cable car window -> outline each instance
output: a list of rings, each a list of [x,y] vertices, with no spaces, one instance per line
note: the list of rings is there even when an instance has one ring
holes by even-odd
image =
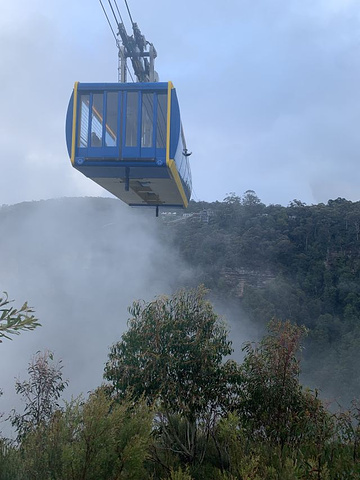
[[[167,112],[167,94],[165,93],[163,94],[161,93],[157,95],[157,122],[156,145],[157,148],[166,148],[166,134]]]
[[[87,147],[88,143],[88,136],[89,114],[89,95],[81,95],[79,100],[80,110],[78,125],[78,147]]]
[[[118,92],[108,92],[107,95],[106,122],[105,129],[106,127],[105,136],[105,146],[116,146],[117,140],[116,132],[117,132],[118,107]]]
[[[135,147],[137,144],[137,130],[138,108],[138,92],[128,92],[127,95],[126,120],[126,138],[125,145],[128,147]]]
[[[141,138],[141,147],[152,147],[153,141],[152,143],[153,137],[153,93],[142,93],[142,115]]]
[[[103,93],[99,94],[93,94],[92,99],[92,106],[91,129],[91,147],[101,147],[102,143],[102,135],[103,113]]]

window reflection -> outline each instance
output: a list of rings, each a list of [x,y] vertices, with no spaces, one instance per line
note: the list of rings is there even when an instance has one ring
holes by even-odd
[[[81,95],[79,101],[80,108],[78,126],[78,147],[87,147],[88,143],[88,136],[89,114],[89,95]]]
[[[166,93],[162,94],[157,94],[157,121],[156,144],[156,148],[166,148],[166,134],[167,112],[167,94]]]
[[[142,115],[141,138],[141,147],[152,147],[153,143],[153,93],[143,93],[142,98]]]
[[[91,147],[101,147],[102,143],[102,135],[103,113],[103,93],[99,94],[93,94],[92,99],[92,107],[91,130]]]
[[[127,95],[126,120],[126,138],[125,145],[128,147],[133,147],[137,145],[137,128],[138,106],[138,92],[128,92]]]
[[[118,107],[118,92],[107,92],[106,115],[106,122],[105,129],[106,127],[105,136],[105,146],[116,146],[117,138],[117,129]]]

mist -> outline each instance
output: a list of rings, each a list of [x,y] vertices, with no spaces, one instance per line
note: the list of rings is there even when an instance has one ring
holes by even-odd
[[[110,346],[127,330],[128,308],[136,298],[148,301],[161,294],[171,294],[178,288],[197,285],[198,272],[182,260],[177,251],[170,247],[171,241],[165,244],[159,228],[160,217],[156,219],[154,209],[133,209],[117,200],[106,198],[64,198],[56,200],[28,202],[0,208],[0,222],[1,226],[0,249],[2,256],[0,271],[0,292],[6,291],[17,309],[27,300],[42,325],[32,332],[23,332],[11,341],[5,339],[0,346],[4,366],[0,371],[0,386],[4,393],[0,400],[0,411],[7,416],[11,409],[22,409],[21,401],[15,393],[15,380],[26,380],[28,363],[35,352],[49,350],[54,353],[55,361],[62,360],[64,378],[70,381],[64,395],[65,399],[87,393],[101,384],[104,367]],[[243,342],[258,336],[256,332],[235,308],[217,301],[215,309],[231,325],[229,334],[235,350],[234,359],[242,360],[241,347]],[[9,435],[9,425],[2,423],[0,430]]]
[[[135,299],[150,300],[157,295],[170,292],[188,281],[191,271],[181,264],[178,256],[162,243],[159,236],[154,211],[132,209],[116,200],[101,198],[78,198],[26,203],[0,208],[2,234],[0,240],[2,257],[0,275],[0,290],[8,292],[10,299],[15,299],[13,306],[20,307],[26,300],[33,308],[42,325],[33,332],[23,332],[12,341],[6,340],[0,345],[3,361],[3,367],[0,372],[0,384],[5,394],[0,399],[0,412],[8,412],[16,403],[14,386],[15,378],[26,379],[28,361],[36,351],[52,350],[56,360],[62,359],[64,377],[70,381],[66,397],[85,393],[101,384],[104,365],[110,345],[119,340],[127,325],[128,314],[127,309]]]

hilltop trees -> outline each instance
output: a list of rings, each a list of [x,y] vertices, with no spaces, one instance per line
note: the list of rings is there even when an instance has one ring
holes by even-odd
[[[247,191],[241,197],[231,192],[221,203],[190,202],[189,210],[195,212],[204,207],[208,213],[208,221],[204,222],[199,214],[179,221],[166,223],[164,241],[171,237],[185,260],[196,268],[197,278],[221,300],[228,299],[244,311],[247,317],[264,332],[267,323],[274,317],[284,321],[290,318],[295,323],[304,325],[310,330],[306,342],[307,352],[303,364],[303,374],[311,385],[319,387],[327,396],[339,398],[340,403],[350,405],[352,399],[360,395],[360,384],[356,370],[360,360],[359,348],[360,288],[360,202],[351,202],[341,198],[329,200],[327,204],[307,205],[299,200],[294,200],[286,207],[279,205],[264,206],[253,191]]]

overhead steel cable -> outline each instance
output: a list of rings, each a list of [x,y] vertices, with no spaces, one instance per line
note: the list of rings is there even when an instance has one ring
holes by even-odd
[[[122,23],[124,23],[120,12],[119,8],[117,4],[117,2],[118,1],[114,0],[115,5],[119,16]]]
[[[109,5],[113,14],[115,21],[118,26],[119,22],[115,14],[115,12],[112,5],[110,0],[108,0]]]
[[[128,65],[126,67],[131,79],[134,84],[135,82],[135,81]]]
[[[131,23],[134,24],[130,11],[127,1],[128,0],[124,0],[125,2],[126,7],[130,18]]]
[[[138,26],[133,20],[129,6],[128,1],[124,0],[125,4],[132,26],[133,34],[128,36],[118,4],[118,0],[108,0],[108,7],[105,9],[103,0],[99,0],[101,6],[119,50],[118,77],[119,81],[126,82],[126,72],[128,72],[134,83],[134,79],[127,64],[127,58],[131,60],[133,70],[138,82],[156,81],[158,77],[154,69],[154,60],[157,55],[156,51],[153,45],[145,39]],[[116,25],[113,27],[112,22],[109,17],[111,17],[109,9],[110,9]]]
[[[112,26],[106,11],[102,2],[102,0],[99,0],[100,3],[103,10],[105,16],[108,22],[110,28],[116,41],[118,41],[117,37]]]

